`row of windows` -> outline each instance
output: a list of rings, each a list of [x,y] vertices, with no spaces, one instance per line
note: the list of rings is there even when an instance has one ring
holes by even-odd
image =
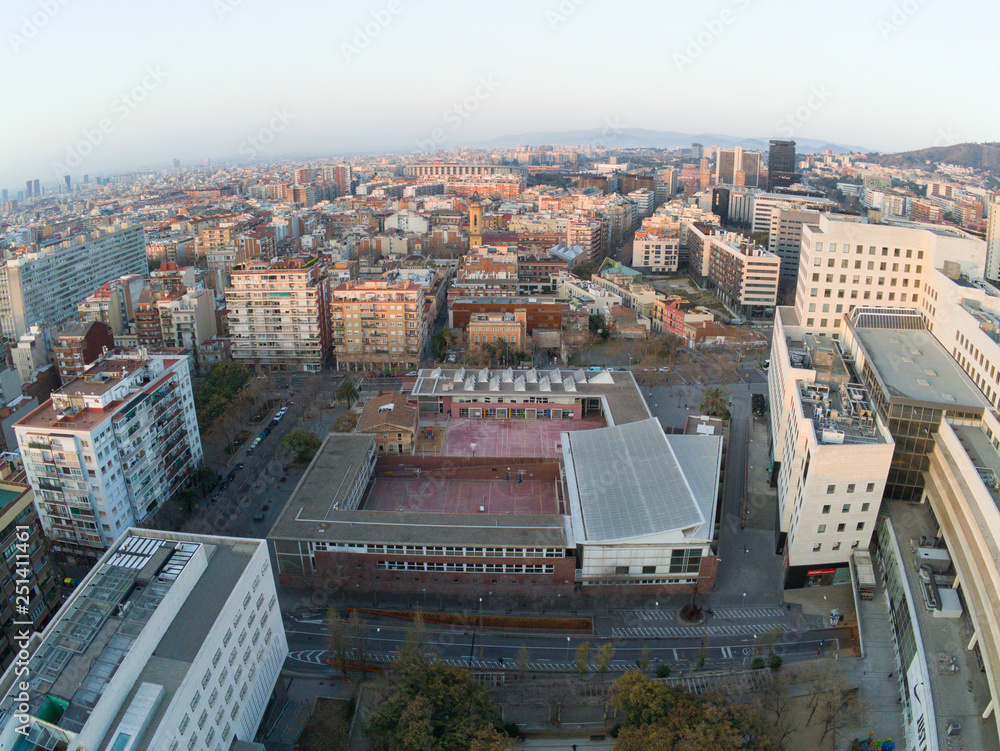
[[[467,573],[496,573],[519,574],[551,574],[555,571],[553,564],[476,564],[390,561],[378,561],[377,566],[380,570],[401,571]]]
[[[849,483],[845,491],[849,494],[855,493],[856,488],[856,483]],[[876,483],[870,482],[867,483],[865,492],[870,493],[874,492]],[[835,494],[836,492],[837,485],[833,484],[827,485],[827,494]],[[845,514],[850,508],[850,504],[845,504],[844,509]],[[828,513],[829,506],[825,507],[824,513]],[[865,504],[866,507],[869,504]]]
[[[562,558],[565,554],[561,548],[532,548],[437,546],[405,545],[390,545],[368,544],[366,548],[366,553],[430,556],[480,557],[549,558]],[[315,550],[325,549],[325,543],[315,543]]]
[[[839,533],[846,532],[846,523],[838,523],[836,531]],[[817,533],[822,534],[826,533],[827,529],[827,524],[820,524],[817,529]],[[857,522],[856,529],[855,531],[863,531],[865,527],[865,522]]]

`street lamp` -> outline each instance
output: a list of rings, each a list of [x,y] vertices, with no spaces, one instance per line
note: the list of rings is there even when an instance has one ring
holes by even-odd
[[[567,643],[567,662],[569,662],[570,658],[570,637],[566,637]]]
[[[741,609],[745,607],[745,599],[747,595],[747,594],[745,591],[742,596],[742,600]]]
[[[480,626],[480,630],[483,631],[483,618],[482,607],[483,599],[481,596],[479,599],[479,604]]]

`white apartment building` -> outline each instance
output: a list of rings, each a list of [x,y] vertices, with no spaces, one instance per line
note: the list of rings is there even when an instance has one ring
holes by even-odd
[[[820,214],[817,224],[803,225],[799,275],[795,297],[795,310],[802,326],[821,335],[839,335],[843,329],[843,316],[859,305],[919,308],[922,300],[922,285],[932,269],[942,267],[948,260],[978,275],[985,263],[986,243],[959,230],[937,226],[886,224],[875,225],[841,220]]]
[[[322,369],[329,349],[328,320],[328,282],[325,268],[315,256],[251,261],[232,269],[231,286],[226,288],[226,293],[233,358],[253,367],[278,371],[317,372]]]
[[[678,270],[680,246],[680,237],[679,232],[664,230],[656,232],[640,230],[635,233],[633,242],[632,267],[637,269],[654,273],[674,273]]]
[[[11,665],[0,680],[0,751],[28,748],[129,751],[215,751],[231,748],[235,740],[253,742],[288,651],[266,541],[128,528],[95,565],[46,629],[31,638],[26,674],[19,674],[17,662]]]
[[[211,291],[204,289],[186,291],[182,294],[170,293],[156,300],[164,346],[168,347],[185,348],[195,351],[207,340],[214,338],[217,332],[215,309],[215,296]]]
[[[817,222],[818,212],[807,210],[801,210],[772,207],[768,238],[768,250],[781,258],[781,280],[795,282],[798,276],[802,231],[803,225]]]
[[[987,206],[987,257],[984,276],[991,281],[1000,281],[1000,194],[991,194]]]
[[[141,351],[110,355],[88,367],[83,374],[52,393],[50,399],[13,424],[44,532],[55,550],[75,554],[96,555],[107,548],[125,529],[140,522],[171,497],[202,459],[202,449],[192,393],[188,356],[148,355]]]
[[[796,210],[808,210],[822,212],[832,211],[838,204],[828,198],[772,193],[752,192],[752,224],[751,228],[752,232],[765,232],[769,231],[772,219],[772,210],[776,208]],[[730,215],[733,215],[731,194],[731,202]]]
[[[775,306],[777,299],[781,259],[766,249],[749,242],[737,233],[722,231],[719,227],[698,222],[688,222],[689,271],[717,295],[734,314],[749,317],[762,313]]]
[[[58,325],[77,315],[77,306],[96,290],[111,280],[129,274],[145,275],[147,270],[145,234],[142,226],[138,224],[132,226],[120,225],[104,230],[98,230],[35,250],[19,254],[0,265],[0,333],[16,339],[26,333],[31,325],[43,323]]]
[[[614,305],[623,305],[623,299],[621,295],[606,288],[568,275],[561,278],[558,293],[559,298],[575,301],[587,309],[590,314],[604,315],[605,310]]]

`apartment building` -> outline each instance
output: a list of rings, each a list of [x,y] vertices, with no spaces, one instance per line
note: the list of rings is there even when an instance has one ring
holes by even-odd
[[[233,358],[259,369],[277,371],[317,372],[322,369],[329,351],[329,305],[326,269],[317,257],[286,257],[270,260],[258,260],[234,267],[230,286],[225,289]]]
[[[478,296],[512,296],[517,294],[519,279],[519,265],[517,249],[513,246],[480,246],[469,251],[462,259],[454,279],[448,289],[448,299],[453,300],[459,297]]]
[[[665,230],[656,232],[640,230],[636,232],[633,241],[632,264],[634,268],[653,273],[676,273],[679,265],[680,240],[679,232]]]
[[[795,311],[803,326],[822,335],[838,336],[843,330],[843,317],[858,305],[920,308],[923,297],[922,290],[926,274],[950,261],[965,269],[981,272],[986,258],[986,243],[957,229],[907,224],[869,224],[847,221],[820,214],[817,224],[804,225],[800,265],[795,297]]]
[[[31,638],[26,674],[13,664],[0,679],[0,749],[7,751],[24,746],[72,751],[95,749],[166,751],[214,751],[254,740],[288,651],[265,541],[129,528],[97,562],[47,628]]]
[[[466,332],[469,350],[477,350],[486,344],[493,344],[504,343],[513,352],[525,351],[526,344],[527,310],[520,308],[510,312],[503,312],[472,314],[466,326]]]
[[[193,398],[188,357],[127,352],[108,355],[85,370],[84,374],[51,393],[52,397],[13,425],[45,534],[57,552],[97,557],[127,528],[142,521],[171,497],[201,460],[202,451]]]
[[[566,247],[580,246],[584,250],[584,262],[597,262],[604,258],[607,252],[609,231],[607,221],[602,222],[599,218],[574,215],[568,218],[566,226]]]
[[[525,168],[516,166],[487,164],[451,162],[433,162],[421,164],[408,165],[404,167],[404,176],[409,177],[437,179],[460,177],[475,177],[512,174],[517,175],[525,175]]]
[[[118,225],[17,254],[0,265],[0,333],[10,338],[18,338],[26,333],[31,325],[43,323],[57,326],[76,316],[77,306],[96,290],[112,280],[128,274],[144,275],[147,271],[145,236],[142,225],[137,224],[132,226]]]
[[[66,327],[56,335],[53,348],[57,368],[61,381],[65,383],[74,378],[82,375],[85,369],[105,352],[115,347],[114,337],[110,328],[104,323],[93,322],[84,324],[73,324]]]
[[[125,328],[127,320],[124,314],[125,307],[123,289],[113,289],[110,285],[104,285],[78,305],[78,314],[81,322],[98,322],[108,325],[114,335],[122,333]]]
[[[427,324],[424,314],[424,294],[419,284],[407,281],[366,280],[345,282],[333,288],[330,294],[329,312],[333,349],[338,368],[353,370],[386,370],[415,368],[421,357],[427,336]]]
[[[697,279],[716,294],[731,311],[738,316],[751,317],[763,314],[776,304],[780,272],[781,258],[766,249],[747,241],[736,233],[722,231],[720,227],[692,221],[688,227],[689,271]]]
[[[158,310],[160,330],[163,346],[175,348],[186,348],[196,353],[204,342],[216,336],[215,295],[207,289],[187,290],[183,287],[175,287],[158,295],[155,303]]]
[[[48,554],[48,548],[33,500],[32,490],[24,481],[23,472],[13,473],[10,464],[4,463],[0,468],[0,543],[5,554],[0,560],[0,589],[4,594],[0,608],[0,668],[6,670],[21,647],[14,639],[17,633],[16,620],[35,631],[39,631],[60,606],[60,592],[56,571]],[[15,586],[19,579],[27,585],[27,612],[15,614],[15,597],[18,593]]]

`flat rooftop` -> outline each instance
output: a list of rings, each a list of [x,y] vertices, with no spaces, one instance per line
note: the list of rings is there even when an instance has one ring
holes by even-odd
[[[986,488],[990,493],[995,503],[1000,507],[1000,456],[989,438],[983,431],[979,425],[951,425],[977,471]]]
[[[618,425],[647,419],[652,416],[630,371],[605,370],[591,371],[580,369],[508,369],[500,370],[459,368],[453,369],[436,368],[419,370],[411,396],[418,399],[432,397],[496,396],[513,397],[520,401],[527,395],[540,395],[558,397],[569,397],[576,400],[587,398],[601,399],[606,407],[604,414],[609,423]],[[557,406],[555,401],[548,406]]]
[[[360,509],[367,511],[413,511],[425,513],[458,514],[549,515],[562,514],[556,480],[534,480],[526,469],[521,475],[517,471],[505,472],[501,469],[496,480],[458,479],[424,471],[419,477],[398,477],[378,476]]]
[[[876,328],[852,326],[865,351],[867,357],[874,367],[889,396],[932,404],[951,410],[957,407],[965,407],[980,413],[992,406],[958,364],[930,332],[923,329]]]
[[[862,385],[853,383],[831,383],[798,381],[798,392],[804,416],[812,421],[818,442],[822,444],[885,444],[887,440],[877,426],[873,408],[868,393]]]

